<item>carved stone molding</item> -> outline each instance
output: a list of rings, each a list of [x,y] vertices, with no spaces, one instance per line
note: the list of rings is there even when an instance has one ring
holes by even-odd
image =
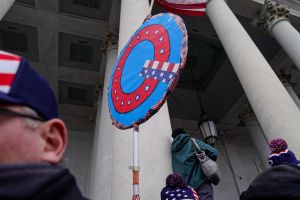
[[[282,4],[287,5],[290,9],[290,14],[295,16],[300,17],[300,1],[298,0],[273,0],[275,1]]]
[[[278,77],[281,81],[282,83],[287,84],[291,84],[291,80],[292,76],[291,72],[284,69],[278,69],[280,70],[276,71],[276,73]]]
[[[108,31],[105,38],[104,44],[102,50],[103,54],[106,55],[107,51],[111,49],[112,48],[118,48],[118,35],[112,31]]]
[[[280,21],[285,20],[289,20],[290,11],[288,7],[289,6],[283,5],[277,2],[273,2],[270,0],[266,0],[262,10],[259,14],[255,22],[254,23],[257,28],[262,30],[265,32],[270,32],[273,26]]]
[[[256,118],[255,114],[250,104],[248,103],[242,106],[240,111],[238,115],[238,118],[242,121],[239,123],[244,122],[251,118]]]

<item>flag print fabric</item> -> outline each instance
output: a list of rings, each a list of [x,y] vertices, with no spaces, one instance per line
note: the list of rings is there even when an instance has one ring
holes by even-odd
[[[10,90],[14,80],[20,64],[21,57],[2,51],[0,51],[0,91],[6,94],[8,94]]]
[[[145,63],[144,68],[140,74],[140,76],[146,77],[147,78],[151,78],[156,80],[161,81],[164,83],[169,83],[175,75],[179,67],[179,63],[173,63],[154,61],[147,60]]]
[[[179,188],[175,189],[166,188],[163,190],[161,196],[163,197],[160,199],[165,200],[199,200],[198,196],[196,192],[193,188],[189,187],[188,187],[184,189],[183,188]]]
[[[132,198],[132,200],[140,200],[140,196],[138,195],[134,195]]]
[[[165,101],[170,92],[175,88],[179,77],[179,73],[183,70],[186,61],[188,36],[184,22],[179,16],[169,13],[164,13],[153,16],[147,20],[142,25],[133,35],[123,49],[115,65],[110,78],[107,95],[110,114],[114,125],[121,129],[126,129],[143,123],[158,111]]]
[[[180,14],[192,16],[205,16],[207,0],[155,0],[157,4],[166,9],[170,12],[177,14]]]

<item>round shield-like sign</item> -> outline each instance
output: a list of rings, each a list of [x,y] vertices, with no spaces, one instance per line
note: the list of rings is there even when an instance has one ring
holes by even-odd
[[[185,25],[183,21],[179,16],[168,13],[156,15],[147,20],[135,33],[131,38],[122,51],[114,67],[108,88],[108,104],[113,124],[120,129],[127,129],[144,122],[157,112],[165,101],[170,91],[173,90],[177,82],[179,75],[185,64],[187,53],[187,33]]]

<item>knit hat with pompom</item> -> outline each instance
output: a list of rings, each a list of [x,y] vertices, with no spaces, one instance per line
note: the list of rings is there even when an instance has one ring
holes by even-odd
[[[161,192],[161,200],[181,200],[186,199],[199,200],[197,193],[194,190],[194,189],[188,186],[187,186],[186,182],[182,176],[182,175],[178,173],[174,173],[167,176],[166,181],[166,186]]]
[[[299,165],[300,163],[299,159],[298,161],[294,153],[290,150],[289,151],[287,143],[284,139],[280,138],[276,138],[271,141],[269,146],[270,148],[270,152],[271,152],[268,159],[268,163],[272,166],[275,166],[281,164],[290,164]]]
[[[271,153],[278,153],[287,149],[288,147],[287,143],[284,139],[280,138],[276,138],[271,141],[269,146],[270,148]]]

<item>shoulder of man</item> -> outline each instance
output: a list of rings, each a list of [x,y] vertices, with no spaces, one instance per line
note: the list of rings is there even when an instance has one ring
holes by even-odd
[[[241,200],[254,200],[261,199],[259,200],[270,199],[290,199],[290,197],[294,197],[291,199],[300,199],[300,166],[294,165],[281,164],[277,166],[269,168],[264,172],[256,177],[247,190],[241,194]]]

